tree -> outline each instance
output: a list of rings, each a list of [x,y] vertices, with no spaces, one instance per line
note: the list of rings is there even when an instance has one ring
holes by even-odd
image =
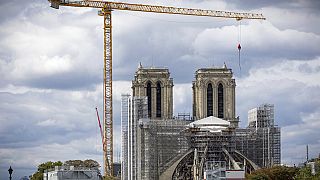
[[[88,159],[83,161],[81,160],[68,160],[63,163],[60,161],[54,162],[50,161],[43,163],[39,165],[38,166],[37,172],[36,172],[32,175],[30,179],[33,180],[43,180],[43,174],[45,171],[46,170],[52,169],[56,166],[63,166],[61,165],[68,166],[81,167],[94,168],[98,170],[98,169],[100,166],[100,165],[97,161],[90,159]]]
[[[310,165],[306,165],[305,167],[300,168],[297,174],[296,175],[296,179],[302,179],[315,180],[319,180],[320,178],[320,171],[318,170],[315,175],[312,175],[311,173],[311,169]],[[313,160],[315,163],[316,169],[320,167],[320,159],[315,159]]]
[[[99,168],[100,166],[100,165],[97,161],[90,159],[86,159],[88,160],[83,161],[83,163],[85,167],[94,168]]]
[[[63,163],[60,161],[55,162],[49,161],[44,163],[43,163],[39,165],[38,166],[37,172],[36,172],[31,176],[31,180],[43,180],[43,174],[45,170],[48,170],[54,168],[56,166],[62,166]]]
[[[88,159],[83,161],[81,160],[69,160],[64,162],[64,165],[67,166],[81,167],[94,168],[99,168],[100,166],[100,165],[97,161],[90,159]]]
[[[275,167],[259,169],[248,175],[247,174],[247,179],[256,180],[266,180],[281,179],[292,180],[295,178],[297,171],[298,173],[298,168],[294,167],[278,166],[273,166]]]
[[[83,167],[85,167],[83,165],[83,161],[81,160],[67,160],[69,161],[65,161],[63,165],[66,166]]]

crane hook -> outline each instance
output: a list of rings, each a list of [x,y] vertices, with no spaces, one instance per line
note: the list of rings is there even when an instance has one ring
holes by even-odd
[[[240,58],[240,54],[241,46],[239,42],[238,46],[239,58],[239,68],[241,72],[241,67]]]

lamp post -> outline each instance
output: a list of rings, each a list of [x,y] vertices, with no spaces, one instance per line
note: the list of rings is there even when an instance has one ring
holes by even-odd
[[[8,171],[9,171],[9,179],[11,180],[12,179],[12,175],[11,177],[13,170],[11,167],[11,165]]]

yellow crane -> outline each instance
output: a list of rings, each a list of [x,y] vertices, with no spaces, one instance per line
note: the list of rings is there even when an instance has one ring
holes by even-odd
[[[207,10],[186,8],[182,8],[163,6],[136,4],[117,2],[113,2],[94,0],[48,0],[53,8],[59,9],[59,6],[84,7],[96,8],[100,9],[98,14],[104,17],[104,74],[103,91],[104,95],[103,104],[104,115],[103,113],[104,133],[104,143],[103,147],[104,155],[104,168],[105,176],[113,176],[113,125],[112,102],[112,22],[111,15],[112,10],[119,10],[134,11],[147,12],[169,14],[174,14],[196,16],[218,17],[225,18],[232,18],[237,20],[248,19],[258,19],[265,20],[265,18],[262,14],[248,13],[242,13],[223,11]]]

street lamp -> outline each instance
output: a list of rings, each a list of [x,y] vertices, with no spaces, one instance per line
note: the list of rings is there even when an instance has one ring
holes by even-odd
[[[11,175],[12,175],[13,170],[10,165],[9,171],[8,169],[9,173],[9,176],[10,174],[9,179],[11,180],[12,179]]]

